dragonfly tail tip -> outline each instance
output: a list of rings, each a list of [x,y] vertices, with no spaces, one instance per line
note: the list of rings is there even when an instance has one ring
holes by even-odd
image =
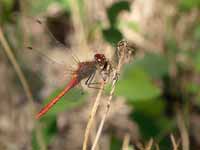
[[[41,118],[41,115],[37,114],[35,117],[36,120],[37,118],[37,120]]]

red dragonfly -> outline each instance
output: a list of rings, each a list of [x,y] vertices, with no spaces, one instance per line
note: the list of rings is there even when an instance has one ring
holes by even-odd
[[[36,119],[37,119],[41,118],[44,114],[48,112],[51,107],[55,104],[71,89],[80,83],[80,81],[86,78],[88,78],[85,83],[89,88],[97,88],[99,87],[94,87],[94,84],[99,84],[97,83],[92,83],[93,80],[96,72],[99,69],[101,77],[104,79],[102,80],[106,80],[107,75],[109,75],[111,71],[111,66],[109,62],[106,58],[104,54],[100,54],[98,53],[94,55],[94,60],[90,61],[80,62],[79,61],[77,69],[72,72],[72,76],[71,79],[64,89],[54,98],[45,106],[42,108],[40,112],[36,115]]]
[[[93,80],[96,72],[99,71],[101,76],[103,80],[106,80],[106,78],[110,73],[112,71],[111,66],[111,64],[105,56],[104,54],[96,53],[94,56],[93,60],[89,61],[80,62],[75,59],[75,60],[77,63],[77,69],[73,70],[71,74],[71,79],[62,91],[45,106],[42,108],[40,112],[35,115],[36,119],[38,119],[40,118],[52,108],[68,91],[80,83],[83,79],[87,78],[86,82],[85,80],[85,85],[86,85],[90,88],[98,88],[98,83],[94,83]],[[55,45],[56,45],[66,48],[65,45],[64,45],[58,41],[56,39],[49,29],[48,28],[41,20],[32,18],[31,20],[31,24],[29,25],[35,24],[33,25],[40,28],[44,27],[44,28],[47,32],[47,33],[55,43]],[[37,53],[41,56],[46,56],[45,54],[41,53],[31,46],[26,47],[30,50],[34,49],[36,53]],[[46,58],[52,62],[51,58],[47,57]]]

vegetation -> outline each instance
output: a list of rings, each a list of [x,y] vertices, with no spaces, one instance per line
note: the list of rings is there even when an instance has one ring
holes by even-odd
[[[45,0],[41,1],[15,0],[1,0],[0,5],[0,62],[1,68],[0,81],[2,85],[0,89],[1,100],[0,105],[0,129],[2,133],[0,140],[0,149],[33,149],[37,150],[54,149],[64,149],[77,150],[82,149],[85,131],[98,89],[92,89],[76,87],[68,93],[40,120],[36,120],[34,116],[42,106],[58,94],[69,80],[70,72],[67,72],[66,82],[57,83],[64,70],[53,61],[64,62],[71,65],[70,55],[74,54],[81,60],[91,60],[95,52],[105,53],[115,68],[120,59],[117,54],[117,43],[124,38],[129,42],[130,47],[137,51],[129,61],[124,60],[123,66],[120,70],[109,112],[104,124],[96,149],[111,150],[155,149],[168,150],[198,150],[200,146],[200,112],[200,17],[200,4],[199,0],[163,1],[156,2],[152,0],[143,3],[139,0],[131,1],[100,1]],[[92,147],[98,128],[106,109],[106,103],[113,83],[109,81],[104,88],[89,136],[88,149]],[[100,79],[97,74],[96,80]]]

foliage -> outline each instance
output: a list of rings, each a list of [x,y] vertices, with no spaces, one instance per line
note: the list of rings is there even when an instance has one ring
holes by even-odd
[[[195,80],[193,75],[199,76],[200,72],[200,51],[199,47],[200,37],[200,26],[199,21],[196,21],[193,26],[194,27],[191,31],[191,39],[194,41],[187,41],[189,46],[184,47],[178,43],[175,33],[171,32],[166,34],[164,41],[165,50],[162,54],[145,52],[143,58],[136,58],[129,64],[124,67],[119,80],[116,85],[115,96],[123,97],[129,106],[133,110],[130,117],[132,121],[136,122],[138,124],[143,140],[147,140],[152,137],[159,142],[162,149],[170,145],[169,140],[166,135],[173,131],[177,131],[175,119],[175,115],[169,117],[167,111],[169,105],[172,109],[178,103],[182,108],[189,107],[187,104],[194,101],[195,103],[195,107],[200,108],[200,88],[199,83]],[[80,89],[73,89],[60,100],[39,122],[42,128],[42,136],[47,146],[51,142],[54,136],[58,133],[56,117],[59,113],[79,106],[83,104],[87,94],[81,95]],[[138,32],[142,29],[133,21],[123,21],[118,18],[122,11],[130,12],[130,5],[129,1],[117,1],[105,10],[109,24],[108,28],[100,27],[100,31],[102,34],[105,41],[110,44],[115,44],[124,37],[122,30],[125,26],[133,31]],[[57,3],[66,11],[70,12],[71,5],[70,0],[44,0],[42,1],[36,0],[36,2],[30,2],[30,13],[37,14],[46,11],[51,4]],[[10,23],[12,17],[14,0],[2,0],[0,4],[3,8],[2,14],[0,17],[0,23],[5,24]],[[178,15],[186,14],[193,10],[200,7],[200,0],[181,0],[178,5]],[[111,149],[119,150],[123,142],[115,137],[111,137]],[[36,131],[34,130],[32,134],[32,145],[35,150],[39,149],[36,137]],[[60,92],[60,89],[56,89],[48,98],[49,99],[43,101],[43,106],[47,103]],[[85,5],[83,0],[79,0],[78,3],[80,11],[80,16],[84,18],[84,10],[83,6]],[[177,101],[174,99],[174,95],[180,95],[187,101]],[[182,62],[178,60],[179,56],[187,58]],[[171,30],[174,28],[174,24],[170,22]],[[175,77],[172,75],[175,71],[179,76]],[[92,26],[98,26],[102,24],[98,22]],[[178,16],[175,22],[179,20]],[[147,52],[150,49],[146,49]]]
[[[85,101],[83,100],[87,97],[87,93],[82,94],[81,90],[76,88],[73,89],[67,94],[60,99],[59,102],[56,103],[55,107],[54,107],[43,117],[48,117],[53,115],[54,116],[61,112],[66,111],[64,110],[70,109],[74,107],[76,107],[80,105]],[[61,90],[60,89],[56,89],[49,97],[48,100],[44,100],[43,102],[43,106],[49,102],[53,98],[59,94]]]
[[[101,32],[103,32],[104,39],[108,42],[112,44],[114,43],[115,44],[120,40],[121,40],[123,36],[119,29],[117,27],[117,18],[120,12],[125,11],[129,11],[130,9],[130,7],[128,1],[121,1],[114,3],[112,6],[107,9],[107,15],[110,23],[110,27],[106,29],[105,29]]]

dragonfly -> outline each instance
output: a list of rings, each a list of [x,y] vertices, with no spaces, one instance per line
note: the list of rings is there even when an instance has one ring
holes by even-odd
[[[36,119],[39,119],[47,113],[59,100],[73,88],[78,85],[84,79],[86,79],[85,84],[88,88],[92,88],[99,89],[98,85],[101,83],[97,82],[94,82],[94,78],[97,72],[98,72],[101,78],[105,81],[106,81],[108,77],[113,71],[113,67],[111,61],[107,59],[103,53],[95,53],[92,60],[88,61],[80,61],[72,56],[77,64],[77,65],[76,69],[70,70],[71,76],[71,78],[61,92],[56,96],[38,112],[35,116]],[[40,53],[38,50],[31,46],[27,46],[26,48],[30,50],[34,50],[36,52],[41,56],[46,58],[49,62],[49,60],[54,63],[58,63],[57,62],[53,62],[55,61],[48,57],[43,56],[45,55],[44,53]],[[48,33],[52,39],[54,41],[62,47],[66,47],[64,45],[57,41],[50,31],[48,29],[46,26],[44,26]],[[40,25],[40,24],[44,25],[42,21],[38,19],[37,18],[36,23]]]
[[[45,106],[41,109],[39,113],[36,114],[36,119],[38,119],[42,117],[43,115],[49,111],[51,107],[57,103],[68,91],[80,83],[83,79],[87,78],[86,82],[85,80],[85,85],[86,85],[90,88],[99,88],[94,86],[95,85],[100,83],[94,83],[93,80],[95,76],[97,70],[99,70],[101,76],[104,81],[106,80],[107,76],[111,73],[112,69],[112,67],[109,61],[105,56],[106,55],[98,53],[94,55],[94,59],[91,61],[79,62],[77,68],[72,73],[71,79],[62,91]]]

